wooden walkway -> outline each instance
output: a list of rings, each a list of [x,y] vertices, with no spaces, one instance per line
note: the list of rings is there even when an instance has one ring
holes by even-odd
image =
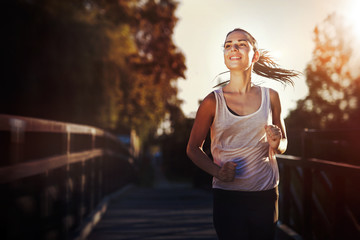
[[[107,210],[100,221],[94,228],[87,239],[90,240],[113,240],[117,239],[136,240],[144,239],[155,240],[171,240],[180,239],[187,240],[192,239],[213,240],[217,239],[212,223],[212,195],[210,191],[194,189],[185,185],[177,185],[164,183],[151,188],[132,187],[124,193],[117,197],[111,200]]]
[[[211,191],[195,189],[185,185],[176,185],[166,183],[153,188],[132,187],[110,201],[106,212],[103,216],[100,221],[92,230],[86,239],[89,240],[201,240],[217,240],[216,234],[212,222],[212,195]],[[283,229],[285,226],[278,226],[276,233],[275,240],[302,240],[302,238],[293,233],[288,229]]]

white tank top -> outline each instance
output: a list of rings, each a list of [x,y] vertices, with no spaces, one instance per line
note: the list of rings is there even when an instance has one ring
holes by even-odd
[[[279,182],[279,173],[275,155],[269,146],[266,137],[264,126],[268,124],[272,124],[270,96],[268,88],[261,87],[261,105],[257,111],[248,115],[242,116],[238,116],[232,113],[228,108],[221,88],[214,91],[216,102],[216,110],[215,115],[211,129],[211,150],[214,161],[217,165],[221,166],[226,162],[231,161],[237,163],[235,180],[232,182],[223,182],[214,177],[213,180],[213,188],[218,188],[227,190],[246,191],[259,191],[268,190],[276,187]]]

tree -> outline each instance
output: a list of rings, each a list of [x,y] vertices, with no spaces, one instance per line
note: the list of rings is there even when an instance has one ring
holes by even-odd
[[[112,119],[116,108],[109,109],[119,101],[120,94],[116,91],[119,78],[115,77],[126,68],[122,62],[112,62],[108,52],[114,52],[113,44],[115,30],[119,36],[116,40],[122,42],[122,51],[116,51],[118,59],[125,58],[126,54],[132,54],[136,49],[131,41],[129,27],[124,22],[115,26],[109,22],[98,18],[96,11],[85,7],[84,2],[67,0],[61,1],[50,0],[42,1],[24,1],[19,0],[5,2],[6,16],[9,23],[5,31],[4,57],[6,61],[4,74],[9,83],[6,87],[1,88],[1,99],[0,108],[2,113],[14,114],[95,125],[106,128],[113,128],[115,123],[103,119]]]
[[[176,21],[175,13],[176,3],[171,0],[152,1],[126,0],[86,0],[80,1],[64,0],[60,1],[52,0],[10,0],[5,2],[5,12],[8,23],[4,31],[6,42],[3,46],[6,63],[4,74],[8,84],[0,89],[0,113],[6,113],[95,125],[100,127],[114,130],[118,128],[135,129],[144,137],[155,131],[160,121],[169,111],[171,105],[179,106],[176,87],[174,83],[178,78],[184,77],[184,56],[174,44],[171,37]]]
[[[343,18],[335,14],[327,16],[324,22],[314,28],[314,37],[315,47],[313,51],[313,57],[306,69],[306,79],[309,89],[309,95],[304,99],[298,101],[296,109],[291,112],[286,120],[288,128],[334,128],[359,127],[360,121],[360,109],[360,77],[352,75],[352,69],[350,64],[352,48],[353,44],[351,34],[351,29],[345,25]]]
[[[136,72],[135,78],[138,80],[128,90],[130,104],[127,110],[129,114],[129,121],[140,133],[155,132],[159,124],[166,114],[171,114],[173,106],[179,108],[181,102],[177,97],[177,89],[174,83],[179,78],[184,78],[184,72],[186,68],[184,63],[185,59],[183,55],[175,45],[172,40],[172,35],[177,19],[174,15],[177,5],[174,1],[168,0],[155,1],[149,0],[136,11],[135,16],[142,17],[137,19],[136,31],[134,35],[136,44],[138,48],[137,53],[130,56],[130,60],[133,71]]]

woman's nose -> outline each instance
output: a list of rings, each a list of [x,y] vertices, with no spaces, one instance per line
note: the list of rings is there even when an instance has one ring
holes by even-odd
[[[239,48],[238,44],[233,44],[231,47],[231,51],[237,50],[235,51],[239,50]]]

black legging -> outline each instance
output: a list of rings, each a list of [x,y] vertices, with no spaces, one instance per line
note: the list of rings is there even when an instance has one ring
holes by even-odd
[[[213,189],[214,196],[213,215],[214,224],[219,240],[274,240],[276,223],[278,219],[278,189],[275,188],[270,190],[252,192],[232,191],[217,189]]]

